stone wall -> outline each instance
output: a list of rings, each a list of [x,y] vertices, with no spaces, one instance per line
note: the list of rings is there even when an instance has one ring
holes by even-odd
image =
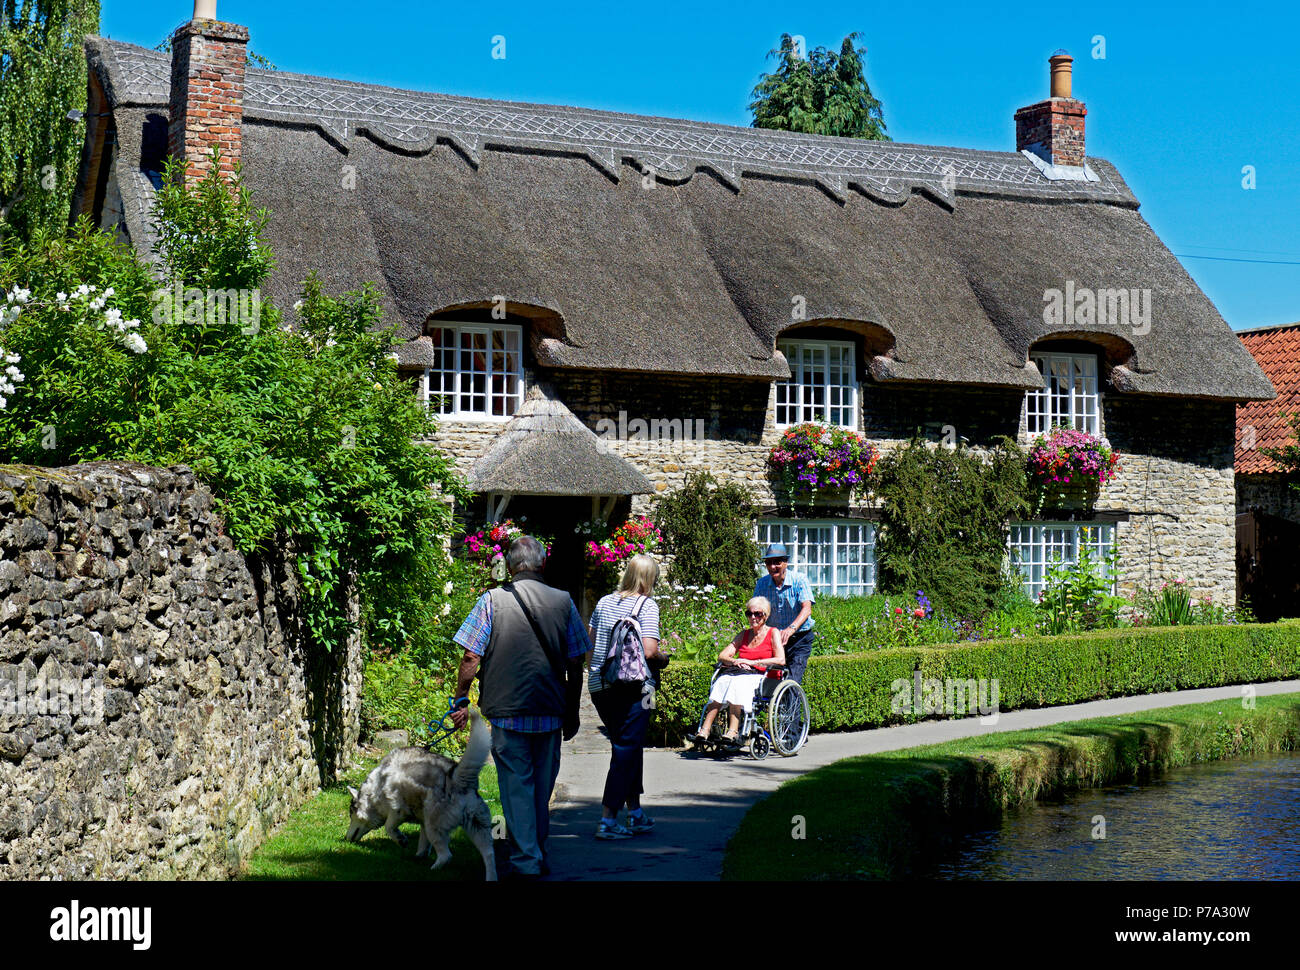
[[[1127,514],[1115,527],[1119,554],[1119,590],[1125,593],[1185,577],[1197,595],[1208,595],[1224,605],[1235,600],[1235,546],[1233,458],[1234,405],[1182,399],[1130,397],[1112,393],[1102,397],[1103,432],[1123,455],[1121,474],[1101,491],[1096,511]],[[761,507],[774,510],[785,506],[785,497],[774,490],[766,468],[767,455],[780,436],[775,424],[775,385],[766,381],[543,370],[528,376],[551,383],[560,399],[593,431],[618,428],[610,447],[642,470],[659,493],[678,487],[690,470],[709,470],[721,481],[736,480],[752,486]],[[904,445],[915,433],[934,441],[957,438],[976,450],[989,448],[1003,435],[1029,446],[1021,391],[937,385],[896,385],[867,382],[860,384],[862,432],[885,452]],[[488,447],[500,424],[444,421],[434,442],[454,455],[463,471]],[[675,419],[674,440],[632,440],[623,431],[640,418],[650,432]],[[653,496],[636,496],[632,512],[648,512]]]
[[[1289,479],[1280,474],[1251,474],[1236,476],[1236,509],[1238,513],[1258,511],[1285,519],[1291,522],[1300,523],[1300,490],[1294,487]]]
[[[183,465],[163,470],[128,463],[93,463],[61,469],[0,468],[0,852],[0,879],[222,878],[230,875],[271,830],[317,789],[355,749],[359,725],[361,658],[357,643],[331,655],[305,644],[300,627],[293,565],[280,553],[253,560],[237,552],[212,509],[212,496]]]

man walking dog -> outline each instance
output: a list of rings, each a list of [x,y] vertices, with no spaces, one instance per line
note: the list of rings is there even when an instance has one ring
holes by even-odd
[[[482,594],[453,639],[465,649],[458,675],[457,698],[465,698],[476,674],[480,677],[480,708],[492,726],[492,753],[497,769],[503,811],[510,838],[512,876],[536,879],[547,874],[546,845],[549,828],[549,802],[559,770],[561,737],[569,741],[578,731],[584,655],[592,648],[585,627],[569,594],[547,586],[541,579],[547,551],[539,541],[523,535],[512,543],[505,561],[512,581]],[[451,714],[458,730],[468,719],[468,700]]]
[[[767,546],[763,555],[768,574],[757,579],[753,596],[765,597],[771,605],[770,626],[780,629],[790,676],[795,682],[801,682],[814,642],[814,622],[811,618],[813,594],[805,576],[788,568],[789,552],[783,543],[772,543]]]

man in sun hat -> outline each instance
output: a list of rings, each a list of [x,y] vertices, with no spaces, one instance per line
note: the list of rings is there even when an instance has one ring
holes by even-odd
[[[789,551],[784,543],[770,543],[765,549],[762,557],[766,564],[767,574],[758,578],[754,590],[754,597],[765,597],[772,606],[769,625],[781,631],[790,676],[797,682],[801,682],[814,642],[814,622],[810,616],[814,597],[805,575],[789,569]]]

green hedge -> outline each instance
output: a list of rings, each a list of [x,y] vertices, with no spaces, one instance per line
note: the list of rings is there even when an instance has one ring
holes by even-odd
[[[897,680],[911,681],[918,667],[923,678],[998,680],[1000,711],[1068,704],[1112,697],[1300,677],[1300,620],[1271,624],[1125,628],[1072,635],[879,650],[844,656],[812,657],[803,680],[815,731],[862,729],[923,719],[913,714],[893,714],[891,684]],[[661,743],[678,743],[695,725],[707,699],[712,663],[674,663],[665,670],[651,736]]]

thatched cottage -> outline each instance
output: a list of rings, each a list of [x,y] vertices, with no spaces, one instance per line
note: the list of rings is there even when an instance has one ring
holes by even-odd
[[[1104,489],[1095,509],[1058,509],[1012,526],[1010,540],[1031,592],[1041,588],[1044,561],[1117,545],[1121,589],[1181,575],[1223,602],[1234,598],[1233,410],[1238,402],[1272,398],[1273,389],[1217,311],[1139,213],[1139,203],[1112,164],[1086,154],[1083,104],[1071,96],[1069,56],[1052,57],[1052,97],[1016,112],[1015,151],[995,152],[812,136],[562,107],[478,100],[245,68],[246,28],[216,21],[210,0],[174,36],[171,56],[106,39],[88,39],[91,105],[79,210],[149,251],[149,208],[169,151],[202,170],[212,143],[240,162],[255,201],[271,211],[269,233],[279,264],[270,296],[288,307],[309,270],[339,291],[377,282],[389,316],[404,328],[400,364],[443,418],[436,444],[453,453],[481,496],[472,516],[521,515],[564,538],[592,514],[628,515],[697,467],[754,486],[765,509],[759,538],[786,538],[822,592],[859,593],[875,588],[873,511],[845,503],[807,516],[772,486],[765,459],[785,426],[812,419],[847,426],[887,449],[920,433],[979,446],[1065,423],[1104,435],[1124,454],[1122,475]]]

